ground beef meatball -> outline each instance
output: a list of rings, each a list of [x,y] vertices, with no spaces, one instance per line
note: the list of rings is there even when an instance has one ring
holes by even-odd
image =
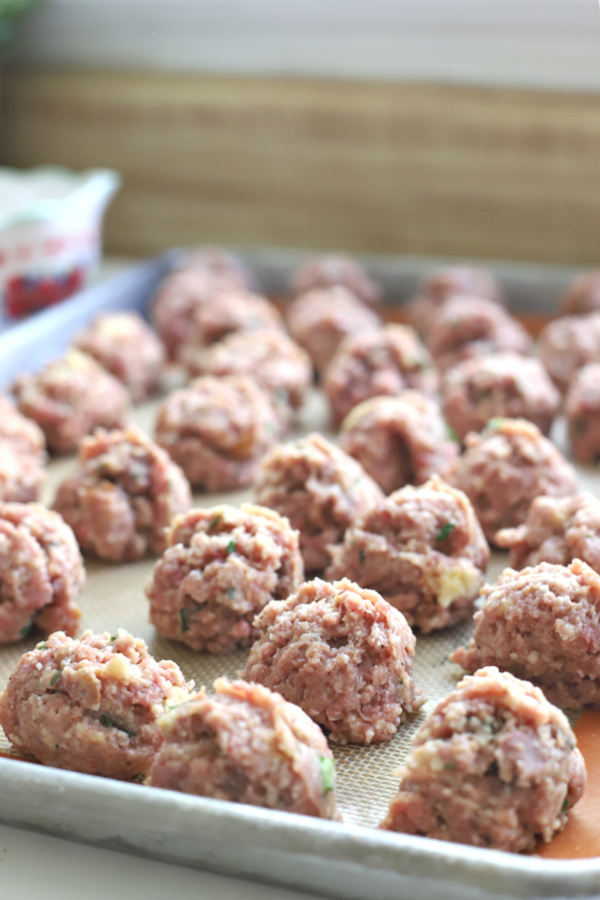
[[[417,391],[406,391],[398,397],[378,397],[365,401],[354,408],[344,420],[341,427],[340,447],[355,458],[387,494],[407,484],[421,484],[434,474],[443,474],[458,456],[458,443],[449,439],[446,425],[436,402]]]
[[[410,324],[422,335],[427,334],[434,318],[442,304],[452,296],[459,294],[485,298],[502,305],[504,300],[497,282],[489,271],[478,268],[458,265],[439,270],[422,281],[418,297],[409,303],[406,308]]]
[[[152,766],[150,782],[153,786],[214,798],[329,819],[337,818],[335,799],[335,766],[332,755],[321,729],[299,708],[261,685],[218,679],[214,684],[215,694],[208,696],[202,691],[164,716],[159,723],[165,740]]]
[[[24,503],[37,500],[44,480],[44,471],[36,457],[27,454],[22,455],[10,445],[3,443],[0,439],[0,501]]]
[[[571,450],[575,458],[584,463],[597,463],[600,459],[600,362],[585,366],[577,372],[570,384],[565,401],[565,406]]]
[[[339,254],[331,254],[310,258],[294,273],[291,284],[292,294],[297,297],[314,290],[326,289],[339,286],[347,289],[364,304],[371,307],[378,306],[381,301],[381,288],[369,278],[361,265],[353,258]]]
[[[77,543],[71,529],[58,514],[34,503],[0,503],[0,643],[15,642],[25,637],[34,626],[47,633],[60,629],[73,636],[77,630],[81,614],[77,601],[85,577],[83,564]]]
[[[482,591],[483,608],[474,615],[474,633],[468,646],[458,648],[450,658],[471,673],[481,666],[494,665],[537,683],[551,700],[563,707],[575,708],[589,704],[600,705],[600,576],[585,563],[576,558],[568,567],[544,562],[517,572],[509,568],[505,569],[495,585],[485,585]]]
[[[98,316],[90,327],[76,336],[74,343],[82,351],[93,357],[108,371],[121,381],[129,390],[134,402],[140,402],[157,391],[163,372],[165,360],[165,352],[161,342],[155,333],[136,312],[120,312]]]
[[[161,635],[187,644],[195,650],[222,653],[249,645],[258,634],[252,627],[253,617],[271,600],[285,598],[295,591],[303,579],[303,567],[297,532],[292,530],[288,521],[272,510],[257,506],[245,505],[240,510],[225,505],[206,509],[195,509],[175,518],[167,535],[168,548],[156,566],[146,592],[150,602],[150,620]]]
[[[540,839],[547,842],[565,826],[569,811],[582,796],[586,782],[585,764],[568,721],[560,710],[547,701],[539,689],[492,666],[463,679],[454,691],[440,702],[417,733],[411,750],[400,771],[400,788],[382,825],[383,829],[513,852],[532,850]]]
[[[264,460],[255,483],[255,498],[259,504],[273,509],[289,519],[292,527],[300,532],[300,546],[307,572],[315,573],[323,571],[330,561],[328,546],[338,544],[343,538],[344,532],[357,517],[372,508],[383,496],[379,487],[356,461],[319,434],[311,434],[303,439],[289,444],[276,446]]]
[[[144,642],[119,629],[116,635],[84,633],[80,640],[73,640],[60,631],[55,633],[21,658],[0,700],[0,722],[16,751],[32,755],[44,764],[102,776],[126,779],[148,772],[163,738],[157,721],[171,704],[180,702],[189,696],[189,688],[178,666],[172,661],[157,662],[148,652]]]
[[[151,318],[170,358],[175,359],[181,346],[188,337],[193,324],[195,309],[201,306],[219,304],[221,295],[244,288],[224,273],[217,274],[202,266],[190,266],[173,272],[163,281],[153,299],[151,306]]]
[[[332,739],[341,743],[370,743],[386,741],[393,737],[403,717],[419,708],[425,699],[413,681],[412,672],[415,639],[403,615],[373,591],[365,590],[345,578],[332,584],[316,579],[302,585],[297,592],[286,600],[269,603],[254,621],[262,636],[252,646],[243,678],[260,683],[280,693],[288,700],[299,705],[311,718],[329,731]]]
[[[339,286],[313,290],[296,298],[291,304],[287,313],[287,322],[291,335],[308,353],[317,372],[322,374],[334,355],[343,339],[350,335],[357,335],[379,329],[381,325],[380,317],[371,309],[366,306],[345,288]]]
[[[523,418],[536,424],[543,434],[548,434],[560,403],[560,395],[540,362],[536,359],[505,353],[466,360],[447,372],[442,382],[442,406],[446,420],[461,440],[471,431],[480,432],[490,419],[497,417]]]
[[[532,341],[524,327],[495,302],[483,298],[464,295],[456,295],[448,299],[436,314],[427,333],[427,346],[438,367],[444,372],[466,359],[507,352],[524,356],[531,352]]]
[[[252,378],[278,401],[297,409],[301,406],[312,381],[312,365],[307,353],[284,333],[279,331],[270,330],[253,332],[235,332],[196,355],[191,370],[193,375],[212,375],[218,377],[229,375],[244,375]]]
[[[165,530],[174,516],[187,510],[191,503],[190,487],[182,472],[163,450],[135,427],[124,431],[99,431],[92,437],[84,439],[80,446],[77,469],[60,484],[53,504],[72,528],[83,551],[109,561],[119,562],[136,560],[148,554],[159,555],[166,547]]]
[[[324,388],[330,404],[334,421],[339,424],[357,404],[372,397],[383,395],[399,396],[406,389],[415,389],[429,395],[436,392],[438,385],[438,376],[427,350],[411,327],[391,323],[376,331],[351,336],[343,340],[325,373]]]
[[[525,523],[516,528],[506,529],[498,532],[495,539],[498,546],[510,550],[510,566],[517,570],[544,562],[567,566],[573,559],[580,559],[592,567],[595,571],[600,572],[600,500],[589,493],[562,498],[540,496],[534,499],[529,509]]]
[[[284,331],[283,320],[274,305],[261,296],[247,292],[231,290],[220,294],[217,301],[197,305],[186,337],[178,352],[179,362],[192,374],[199,371],[198,357],[202,358],[203,349],[220,341],[228,335],[233,333],[271,330]]]
[[[465,492],[471,501],[488,540],[493,543],[498,530],[521,525],[525,520],[530,504],[536,496],[543,495],[557,497],[568,496],[577,492],[577,477],[575,471],[550,441],[544,437],[534,424],[521,419],[499,419],[491,420],[481,434],[469,433],[465,439],[465,451],[448,476],[452,484]]]
[[[552,320],[541,332],[539,342],[539,356],[550,376],[559,389],[564,393],[579,369],[590,363],[600,363],[600,312],[584,316],[566,316]]]
[[[19,412],[11,399],[0,395],[0,444],[9,447],[21,457],[29,456],[38,461],[39,465],[43,465],[46,459],[44,433],[34,421],[25,417]]]
[[[561,312],[565,315],[580,315],[600,311],[600,270],[595,270],[580,276],[573,281],[561,299]]]
[[[203,271],[217,278],[226,280],[231,286],[243,289],[251,287],[253,279],[250,272],[238,257],[222,248],[211,246],[200,246],[190,251],[183,259],[178,267],[178,271]]]
[[[37,422],[45,435],[48,448],[55,453],[70,453],[76,450],[81,439],[98,427],[113,428],[124,426],[129,404],[129,394],[123,384],[99,365],[93,358],[75,349],[70,349],[62,359],[49,363],[37,373],[24,375],[17,379],[14,389],[20,411]]]
[[[469,617],[483,583],[490,556],[488,546],[469,500],[464,493],[452,488],[436,476],[419,488],[407,485],[383,500],[372,510],[356,520],[346,531],[343,544],[331,549],[332,562],[325,575],[330,581],[346,576],[365,588],[375,590],[404,614],[409,624],[426,632],[450,626]]]
[[[193,381],[188,388],[173,392],[160,407],[157,414],[155,433],[157,441],[181,467],[192,485],[210,492],[232,490],[250,485],[264,456],[277,440],[283,425],[280,413],[269,396],[250,377],[241,375],[217,377],[207,375]]]

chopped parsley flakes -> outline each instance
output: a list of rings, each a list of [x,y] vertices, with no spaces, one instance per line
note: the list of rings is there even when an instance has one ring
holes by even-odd
[[[53,676],[50,683],[51,686],[54,686],[60,677],[61,673],[60,671],[56,671]]]
[[[236,541],[232,538],[227,545],[226,550],[227,553],[229,554],[233,553],[236,549]]]
[[[333,759],[320,754],[319,757],[319,764],[321,773],[322,789],[324,795],[333,790],[335,786],[335,763]]]
[[[186,616],[186,609],[179,609],[180,627],[180,632],[181,634],[185,633],[188,629],[188,624]]]
[[[436,541],[441,542],[446,540],[451,534],[456,527],[457,527],[455,523],[448,521],[442,527],[438,533],[436,537]]]

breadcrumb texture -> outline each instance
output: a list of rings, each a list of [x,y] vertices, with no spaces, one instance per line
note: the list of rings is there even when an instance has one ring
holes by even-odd
[[[400,788],[381,827],[388,830],[421,835],[438,839],[515,852],[532,850],[540,839],[547,842],[566,825],[569,811],[582,796],[586,781],[585,765],[568,722],[562,712],[546,700],[539,688],[489,666],[461,681],[455,690],[439,703],[417,734],[412,748],[400,772]]]
[[[302,710],[261,685],[220,679],[214,683],[215,693],[209,696],[202,691],[164,716],[160,721],[164,742],[153,764],[150,782],[153,786],[214,798],[329,819],[338,818],[335,802],[333,758],[322,731]]]

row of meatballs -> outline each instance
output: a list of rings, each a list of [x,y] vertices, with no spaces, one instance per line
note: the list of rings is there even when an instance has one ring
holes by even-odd
[[[347,450],[369,442],[364,433],[377,433],[372,445],[407,444],[403,452],[362,460],[387,493],[411,479],[411,435],[418,435],[426,453],[443,442],[444,425],[434,399],[440,378],[431,358],[447,372],[442,381],[442,410],[454,433],[462,441],[470,431],[480,431],[493,416],[524,417],[548,434],[561,397],[538,359],[515,355],[529,352],[531,343],[524,330],[501,309],[499,289],[485,272],[457,267],[431,277],[423,284],[423,296],[409,306],[412,322],[425,330],[431,355],[408,326],[382,325],[371,305],[378,292],[352,260],[327,257],[309,262],[295,278],[295,289],[303,291],[291,305],[287,322],[293,336],[309,351],[330,401],[333,419],[341,425]],[[154,321],[167,348],[197,378],[188,388],[174,393],[161,409],[155,435],[182,467],[193,486],[211,491],[246,486],[252,481],[259,460],[287,428],[291,410],[301,406],[311,379],[310,357],[284,333],[282,319],[272,304],[248,291],[249,276],[237,262],[217,250],[196,253],[165,282],[153,304]],[[20,377],[14,387],[21,411],[40,425],[52,453],[75,450],[82,436],[99,427],[121,427],[127,415],[128,393],[137,401],[158,389],[166,353],[157,335],[135,314],[106,315],[77,337],[73,349],[36,375]],[[560,388],[576,373],[566,404],[574,453],[581,460],[596,459],[598,440],[594,417],[597,375],[583,363],[594,361],[594,317],[571,317],[575,334],[563,319],[550,325],[562,342],[541,340],[541,357]],[[31,421],[23,426],[4,397],[0,411],[0,498],[7,500],[34,500],[39,494],[44,439]],[[445,337],[443,354],[433,339],[438,325]],[[420,396],[401,404],[392,401],[417,389]],[[345,316],[334,317],[340,305],[349,307]],[[551,369],[560,363],[569,376]],[[407,455],[406,472],[397,469]],[[369,326],[361,317],[365,314],[374,318]],[[451,442],[446,441],[445,453],[452,455]]]
[[[379,717],[393,715],[393,694],[403,695],[405,713],[420,704],[409,672],[414,639],[401,615],[372,592],[360,591],[346,580],[324,594],[322,584],[307,585],[309,597],[294,597],[305,637],[317,607],[326,600],[330,635],[337,617],[337,636],[321,646],[319,693],[312,644],[306,641],[279,651],[279,675],[289,658],[307,687],[298,705],[285,698],[294,692],[294,670],[280,694],[259,683],[251,653],[245,675],[254,681],[215,681],[214,694],[195,693],[174,663],[153,661],[143,643],[120,629],[115,635],[85,633],[78,642],[58,631],[21,658],[0,701],[0,721],[15,748],[51,765],[112,777],[144,780],[156,787],[339,820],[335,799],[335,765],[326,739],[318,724],[326,671],[329,696],[327,720],[352,722],[379,707]],[[585,766],[566,718],[537,687],[489,666],[464,679],[436,708],[421,727],[400,773],[400,787],[381,825],[384,829],[515,851],[532,849],[540,839],[547,841],[566,824],[568,812],[582,796],[586,780]],[[363,707],[349,715],[346,698],[348,654],[371,679],[370,692],[363,682]],[[372,627],[349,637],[342,620],[355,617],[359,607],[361,623]],[[385,652],[386,635],[392,659]]]

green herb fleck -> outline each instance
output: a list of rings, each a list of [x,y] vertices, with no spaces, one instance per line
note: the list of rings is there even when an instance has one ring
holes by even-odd
[[[503,424],[505,420],[504,417],[493,417],[487,422],[486,429],[489,430],[496,430],[500,428]]]
[[[209,530],[211,530],[216,527],[219,523],[221,519],[221,515],[215,515],[211,520],[209,524]]]
[[[226,591],[227,596],[230,600],[234,595],[235,593],[235,589],[233,587],[229,587]]]
[[[447,434],[450,440],[451,440],[457,443],[459,442],[459,438],[457,433],[451,426],[447,425]]]
[[[102,720],[104,725],[111,728],[116,727],[111,721],[107,715],[106,714],[102,714]]]
[[[110,641],[113,642],[117,639],[117,634],[115,634],[110,637]]]
[[[50,683],[51,687],[52,685],[53,687],[60,677],[61,673],[60,671],[56,671],[53,676]]]
[[[38,649],[42,650],[47,649],[47,644],[46,642],[42,642],[37,644],[37,649]]]
[[[366,554],[364,549],[362,547],[359,551],[359,560],[361,565],[364,564],[366,558]]]
[[[565,800],[563,802],[561,810],[562,812],[566,812],[569,808],[569,803],[568,799],[565,798]]]
[[[30,633],[33,627],[33,622],[30,622],[22,628],[20,630],[20,635],[22,639],[25,639]]]
[[[55,749],[58,749],[56,750],[60,749],[59,746],[59,744],[55,744]]]
[[[185,633],[188,629],[188,624],[186,616],[186,609],[179,609],[180,627],[180,632],[181,634]]]
[[[227,545],[226,550],[227,554],[229,554],[233,553],[236,549],[236,541],[232,538]]]
[[[444,769],[449,770],[454,770],[457,768],[456,763],[452,762],[446,762],[444,765]]]
[[[450,521],[445,523],[438,533],[435,541],[441,542],[446,540],[457,526],[452,522]]]
[[[335,762],[332,758],[319,754],[319,762],[321,774],[322,788],[324,795],[333,790],[335,786]]]

